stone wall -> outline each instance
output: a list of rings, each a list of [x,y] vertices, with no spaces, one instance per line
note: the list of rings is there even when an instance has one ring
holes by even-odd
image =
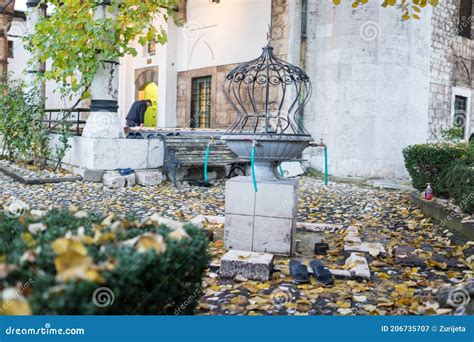
[[[289,0],[272,0],[271,38],[271,43],[274,48],[275,54],[282,59],[287,60],[288,56],[289,45],[290,31],[290,20],[289,16],[290,12],[290,7]]]
[[[471,40],[458,35],[460,0],[447,0],[440,2],[438,6],[434,9],[431,23],[432,27],[432,38],[430,68],[430,93],[429,116],[429,132],[428,141],[435,141],[440,139],[442,131],[452,126],[453,110],[453,91],[456,93],[455,87],[472,94],[472,79],[473,45]],[[473,22],[468,23],[473,26]]]
[[[186,71],[178,73],[177,98],[177,123],[179,128],[190,128],[191,120],[192,79],[196,77],[212,76],[211,87],[211,97],[210,128],[221,129],[227,129],[233,121],[235,117],[235,112],[228,103],[225,98],[222,87],[224,83],[225,75],[238,65],[233,64],[229,65],[225,65],[205,68]]]
[[[336,8],[328,1],[310,0],[309,4],[306,70],[313,82],[313,96],[305,112],[305,123],[315,139],[323,138],[328,147],[330,173],[337,176],[349,176],[369,178],[403,178],[407,176],[402,155],[403,148],[411,144],[426,142],[427,138],[430,72],[430,63],[427,53],[431,45],[431,9],[425,11],[421,20],[405,22],[401,20],[399,8],[382,8],[378,2],[371,2],[354,10],[349,3],[343,2]],[[306,157],[314,168],[322,169],[323,161],[320,150],[308,150]]]

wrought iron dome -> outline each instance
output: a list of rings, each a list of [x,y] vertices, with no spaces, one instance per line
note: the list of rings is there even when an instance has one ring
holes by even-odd
[[[242,64],[231,71],[226,77],[224,85],[224,95],[237,113],[237,117],[228,130],[228,134],[284,135],[303,136],[310,136],[302,122],[302,110],[307,103],[311,96],[312,89],[310,80],[307,74],[301,69],[280,59],[274,55],[272,46],[268,45],[263,48],[263,52],[258,58]]]

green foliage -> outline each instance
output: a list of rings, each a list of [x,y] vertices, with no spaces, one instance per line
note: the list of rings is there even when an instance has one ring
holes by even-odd
[[[403,152],[406,167],[412,179],[413,186],[419,190],[424,190],[429,182],[432,184],[433,190],[436,195],[444,196],[448,196],[449,192],[445,181],[448,171],[454,162],[465,158],[467,144],[450,144],[444,143],[442,144],[424,144],[408,146]]]
[[[25,84],[21,81],[6,77],[4,81],[0,83],[0,114],[0,135],[2,136],[4,148],[3,155],[11,159],[18,158],[40,162],[46,160],[49,156],[50,152],[48,146],[49,138],[47,126],[43,122],[44,117],[43,104],[43,99],[35,93],[34,88],[26,89]]]
[[[70,138],[72,137],[71,128],[71,124],[67,122],[68,115],[64,115],[67,113],[62,113],[62,119],[59,126],[59,143],[56,147],[54,157],[57,163],[55,168],[57,169],[61,167],[63,158],[64,158],[67,151],[71,146],[70,143]]]
[[[52,61],[51,66],[43,75],[38,75],[45,80],[55,80],[60,86],[60,91],[62,95],[69,98],[78,93],[85,98],[90,96],[88,90],[93,79],[103,61],[115,60],[128,54],[136,56],[137,52],[132,46],[133,41],[137,41],[143,45],[149,41],[155,40],[162,45],[168,40],[165,29],[156,25],[159,18],[166,20],[173,14],[173,10],[181,0],[111,0],[112,6],[98,6],[96,0],[48,0],[47,3],[54,6],[52,13],[37,24],[35,33],[26,38],[28,48],[36,60],[38,58],[43,62],[49,59]],[[104,16],[101,12],[104,8],[108,9]]]
[[[203,274],[210,260],[207,248],[209,243],[200,229],[191,225],[184,226],[187,237],[180,239],[172,238],[169,234],[175,231],[166,226],[150,222],[115,221],[104,225],[103,218],[95,217],[78,218],[68,211],[60,210],[52,210],[40,219],[27,212],[16,218],[10,218],[4,213],[0,213],[0,256],[9,264],[16,265],[16,270],[9,273],[3,284],[9,286],[29,281],[32,285],[27,297],[34,314],[88,315],[183,314],[192,314],[202,291],[201,284]],[[79,240],[99,272],[101,281],[90,279],[58,280],[57,256],[51,244],[65,236]],[[163,252],[156,252],[153,248],[142,252],[124,242],[134,238],[140,238],[145,232],[162,236],[167,249]],[[108,287],[114,295],[113,304],[101,307],[93,300],[94,292],[101,287]],[[28,231],[29,224],[41,222],[48,228],[43,231],[33,234]],[[25,262],[24,254],[34,256]],[[112,239],[99,239],[112,234]]]
[[[474,164],[469,166],[464,163],[458,162],[453,165],[448,171],[446,177],[446,184],[449,194],[463,210],[474,215]]]
[[[408,20],[411,18],[418,20],[420,19],[420,14],[422,10],[428,6],[426,5],[436,6],[439,4],[439,0],[385,0],[381,0],[381,7],[388,7],[401,6],[402,10],[402,16],[403,20]],[[352,6],[353,8],[357,8],[360,5],[367,4],[370,0],[351,0]],[[333,4],[337,5],[341,4],[341,0],[333,0]]]
[[[441,132],[441,137],[442,135],[443,140],[451,142],[457,142],[461,141],[464,137],[464,129],[465,128],[456,126],[449,129],[447,129]]]

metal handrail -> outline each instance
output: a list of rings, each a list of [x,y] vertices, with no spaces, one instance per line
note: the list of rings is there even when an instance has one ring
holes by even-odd
[[[88,108],[76,108],[72,110],[70,109],[46,109],[45,112],[48,118],[42,121],[48,124],[48,128],[50,132],[54,132],[59,127],[60,123],[65,123],[63,122],[71,123],[75,124],[75,130],[74,128],[75,135],[79,136],[82,135],[81,125],[85,125],[86,121],[81,119],[81,113],[89,113],[92,111]],[[53,113],[64,113],[64,116],[60,119],[53,119],[52,116]],[[77,114],[77,117],[73,120],[65,120],[73,114]]]

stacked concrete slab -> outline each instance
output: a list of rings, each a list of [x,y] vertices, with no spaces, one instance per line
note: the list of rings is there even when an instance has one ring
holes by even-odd
[[[296,218],[297,206],[297,196],[298,180],[262,180],[258,182],[258,191],[255,192],[251,177],[236,177],[226,182],[226,203],[225,208],[226,214],[224,242],[227,248],[254,252],[292,255],[295,249]]]

